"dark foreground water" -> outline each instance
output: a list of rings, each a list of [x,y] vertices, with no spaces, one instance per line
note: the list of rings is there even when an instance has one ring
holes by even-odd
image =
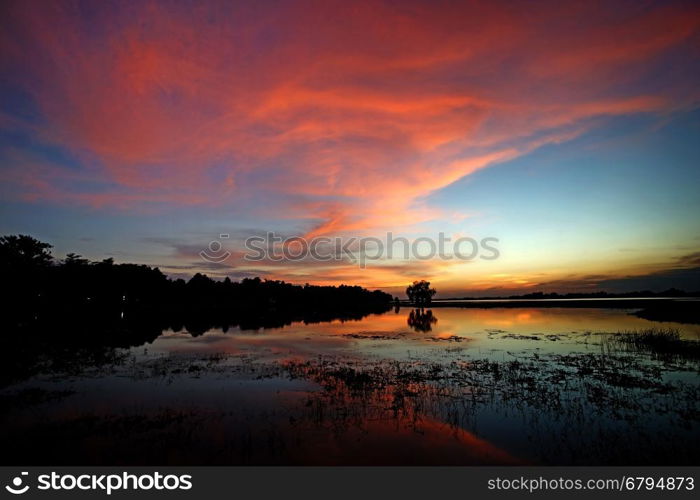
[[[355,321],[302,324],[253,331],[211,330],[202,335],[167,331],[153,342],[128,349],[117,349],[90,366],[42,373],[0,389],[0,439],[5,463],[40,464],[465,464],[700,464],[699,364],[697,358],[680,353],[656,353],[617,342],[613,332],[654,327],[677,328],[685,339],[698,340],[700,326],[647,321],[629,314],[630,310],[546,308],[436,309],[422,312],[404,308]]]

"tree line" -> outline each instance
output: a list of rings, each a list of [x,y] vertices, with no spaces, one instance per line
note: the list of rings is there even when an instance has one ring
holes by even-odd
[[[120,348],[138,346],[154,341],[164,330],[185,331],[194,336],[200,335],[213,328],[250,330],[281,327],[296,321],[311,323],[333,320],[356,320],[372,313],[384,312],[390,308],[392,296],[380,291],[370,291],[358,286],[328,286],[296,285],[281,281],[247,278],[237,282],[228,278],[218,281],[198,272],[188,280],[169,278],[156,267],[127,263],[119,264],[110,259],[91,261],[76,254],[68,254],[65,259],[55,259],[51,253],[51,245],[26,235],[0,236],[0,268],[3,312],[2,321],[3,348],[0,352],[0,387],[39,372],[68,372],[112,362],[121,354]]]
[[[370,291],[361,287],[344,285],[334,286],[297,285],[277,280],[262,280],[258,277],[234,281],[228,278],[218,281],[200,273],[187,280],[169,278],[156,267],[129,263],[117,264],[111,259],[90,261],[72,253],[62,260],[55,259],[51,253],[52,246],[27,235],[0,236],[0,269],[4,282],[5,305],[13,314],[33,317],[44,312],[67,312],[91,310],[117,311],[129,314],[149,312],[155,314],[200,314],[220,315],[292,312],[323,316],[329,313],[349,313],[385,310],[390,306],[392,296],[381,291]]]

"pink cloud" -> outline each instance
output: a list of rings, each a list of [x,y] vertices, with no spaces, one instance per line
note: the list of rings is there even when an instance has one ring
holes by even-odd
[[[278,6],[234,6],[209,1],[190,8],[158,2],[122,3],[117,11],[96,5],[46,2],[39,7],[16,1],[7,11],[12,30],[3,30],[1,62],[12,83],[30,94],[43,118],[36,120],[1,119],[3,129],[21,129],[41,141],[71,152],[81,165],[81,180],[106,184],[105,190],[70,189],[71,177],[56,166],[11,158],[2,173],[22,198],[120,209],[158,203],[166,205],[225,203],[239,192],[279,193],[295,201],[274,207],[279,216],[318,221],[307,228],[310,235],[403,226],[445,215],[420,201],[426,196],[475,171],[521,156],[544,144],[568,140],[591,128],[591,118],[673,110],[698,97],[671,77],[661,86],[647,86],[649,68],[669,50],[697,51],[699,13],[671,3],[622,13],[600,4],[543,4],[506,7],[490,2],[439,5],[323,2],[295,2]]]

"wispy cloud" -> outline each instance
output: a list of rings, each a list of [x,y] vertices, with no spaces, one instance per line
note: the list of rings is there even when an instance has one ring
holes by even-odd
[[[21,135],[34,146],[1,151],[3,198],[138,213],[188,206],[236,207],[242,213],[298,223],[308,235],[379,232],[449,218],[454,215],[426,202],[427,196],[475,172],[523,156],[542,146],[571,140],[608,118],[640,113],[664,115],[697,104],[700,93],[683,74],[664,65],[664,57],[697,52],[700,11],[683,3],[639,4],[623,9],[611,3],[522,3],[328,2],[306,1],[269,4],[149,2],[92,3],[70,2],[5,2],[0,37],[0,66],[7,79],[5,90],[21,94],[27,103],[22,112],[8,108],[0,116],[0,130]],[[68,165],[49,152],[50,147],[70,157]],[[264,198],[264,206],[240,201]],[[175,248],[186,257],[196,249]]]

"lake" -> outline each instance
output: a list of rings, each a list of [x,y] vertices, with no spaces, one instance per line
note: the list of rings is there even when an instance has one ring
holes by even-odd
[[[284,327],[254,330],[212,329],[194,337],[186,331],[167,331],[148,344],[109,351],[111,355],[81,366],[41,372],[0,389],[3,412],[0,439],[4,448],[18,450],[12,461],[30,464],[224,464],[357,465],[654,464],[696,464],[700,454],[699,359],[684,352],[657,353],[619,340],[615,332],[676,328],[682,340],[700,340],[700,325],[650,321],[633,315],[629,309],[546,307],[471,308],[443,307],[420,311],[404,307],[354,321],[296,322]]]

